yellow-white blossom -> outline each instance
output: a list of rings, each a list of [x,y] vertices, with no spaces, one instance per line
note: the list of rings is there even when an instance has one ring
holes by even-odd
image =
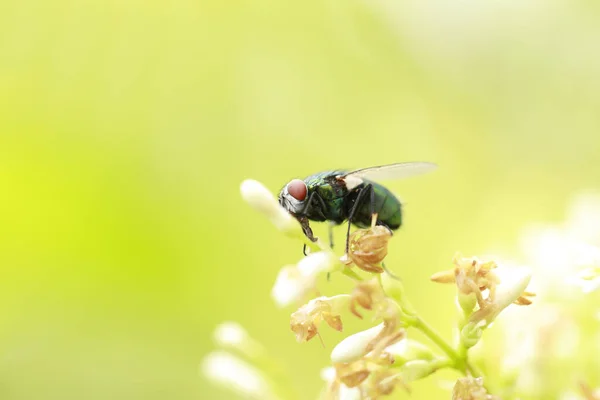
[[[333,363],[348,363],[361,358],[369,352],[369,346],[373,339],[375,339],[382,331],[384,327],[383,322],[381,324],[366,330],[354,334],[346,338],[336,345],[331,354],[331,359]]]
[[[468,320],[468,324],[462,328],[461,335],[470,341],[477,340],[481,335],[481,329],[490,324],[500,312],[511,304],[524,305],[532,304],[529,298],[535,294],[525,291],[531,279],[531,271],[526,268],[499,268],[494,261],[482,262],[475,258],[466,258],[457,253],[453,260],[455,267],[449,270],[436,273],[431,278],[434,282],[445,283],[455,283],[457,287],[457,301]],[[473,313],[474,304],[478,304],[478,309]]]
[[[361,400],[362,397],[360,388],[356,387],[351,388],[342,383],[337,379],[335,367],[326,367],[321,370],[321,378],[326,382],[327,388],[320,398],[323,400]]]
[[[388,242],[391,238],[392,234],[390,230],[383,226],[374,226],[367,229],[359,229],[355,231],[350,235],[348,253],[343,257],[342,261],[349,265],[353,263],[359,268],[365,271],[373,273],[380,273],[384,272],[384,268],[382,267],[382,263],[388,252]]]
[[[229,322],[224,322],[217,326],[214,332],[214,337],[217,343],[218,344],[223,347],[239,347],[249,340],[249,336],[244,328],[240,324],[233,322],[227,321]]]
[[[579,272],[573,282],[578,285],[584,293],[590,293],[599,289],[600,289],[600,265],[594,265],[596,266],[591,266],[584,269]]]
[[[331,354],[331,359],[333,363],[350,363],[368,355],[370,360],[379,360],[387,347],[397,342],[405,337],[405,331],[396,324],[390,321],[386,321],[376,326],[349,336],[336,345]]]
[[[201,374],[211,381],[248,398],[259,400],[275,400],[279,398],[274,394],[270,384],[261,371],[248,363],[233,355],[224,351],[214,351],[206,356],[201,365]]]
[[[497,271],[497,275],[501,282],[496,287],[494,297],[486,301],[485,307],[481,308],[470,317],[470,322],[477,324],[481,321],[485,321],[488,326],[497,316],[500,312],[513,303],[520,304],[529,304],[530,302],[526,297],[534,295],[525,291],[531,279],[531,274],[529,270],[525,268],[502,268]]]
[[[454,386],[452,396],[452,400],[500,400],[499,397],[488,394],[483,384],[483,378],[479,377],[478,378],[468,377],[463,378],[459,378]]]
[[[338,262],[334,254],[329,251],[321,251],[310,254],[303,258],[295,265],[289,265],[282,268],[277,277],[271,292],[272,298],[279,307],[284,307],[304,300],[309,293],[316,291],[316,281],[319,275],[333,270]]]
[[[415,340],[407,338],[403,338],[403,339],[385,348],[384,352],[393,356],[394,360],[394,365],[398,366],[414,360],[422,360],[429,361],[434,358],[434,354],[429,347]]]
[[[413,360],[405,363],[400,369],[402,378],[404,382],[411,382],[425,377],[429,375],[435,371],[435,364],[429,361],[425,360]]]
[[[263,185],[259,181],[248,179],[242,182],[240,189],[243,199],[256,210],[265,216],[279,229],[289,234],[296,235],[301,232],[300,226],[297,220],[290,215],[278,202],[271,192]]]
[[[295,312],[291,314],[290,323],[291,330],[296,334],[296,338],[298,342],[308,341],[318,334],[318,327],[323,320],[332,328],[341,332],[343,326],[340,314],[348,305],[350,295],[339,295],[331,297],[319,297],[310,301]]]

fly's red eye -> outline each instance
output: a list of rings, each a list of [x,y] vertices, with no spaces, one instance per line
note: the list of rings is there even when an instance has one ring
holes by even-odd
[[[307,186],[303,181],[298,179],[294,179],[289,183],[287,187],[288,193],[298,201],[304,201],[307,195]]]

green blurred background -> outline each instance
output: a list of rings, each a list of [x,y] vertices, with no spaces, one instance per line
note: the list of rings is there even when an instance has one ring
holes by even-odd
[[[431,160],[442,167],[433,174],[388,185],[406,201],[405,227],[392,239],[388,264],[403,277],[414,303],[449,340],[454,319],[453,289],[428,283],[429,274],[448,267],[455,250],[475,255],[489,250],[519,256],[519,233],[529,222],[562,220],[572,194],[598,186],[600,179],[600,3],[593,1],[333,1],[284,2],[272,1],[28,1],[6,0],[0,5],[0,390],[1,399],[211,399],[232,397],[198,376],[198,363],[214,346],[210,333],[221,320],[237,320],[286,365],[302,398],[314,398],[321,386],[318,370],[328,364],[329,349],[344,335],[324,331],[325,349],[316,341],[298,345],[289,329],[289,310],[277,310],[269,294],[279,267],[299,261],[302,250],[241,201],[238,184],[245,178],[259,179],[275,193],[291,178],[330,168],[350,168],[402,161]],[[448,393],[430,380],[414,385],[413,399],[444,398]],[[321,290],[330,295],[350,287],[340,277]],[[351,321],[347,331],[369,324]],[[453,373],[437,375],[439,379],[453,379]]]

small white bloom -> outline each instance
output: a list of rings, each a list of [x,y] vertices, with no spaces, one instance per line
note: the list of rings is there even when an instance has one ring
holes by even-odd
[[[297,266],[290,265],[282,268],[277,276],[276,280],[271,292],[272,297],[277,305],[282,308],[301,300],[306,293],[307,286],[309,286],[309,282],[305,281],[296,267]]]
[[[486,300],[485,307],[480,309],[471,315],[469,322],[460,334],[474,340],[478,334],[481,328],[488,326],[493,322],[500,312],[513,303],[523,300],[528,300],[524,296],[531,295],[525,291],[531,279],[531,274],[528,268],[498,268],[496,275],[500,282],[496,287],[495,294],[489,303]]]
[[[279,229],[288,233],[301,233],[299,224],[285,209],[281,207],[270,191],[258,181],[249,179],[243,181],[240,188],[243,199],[255,209],[265,216]]]
[[[217,326],[214,332],[214,337],[216,341],[220,346],[227,347],[239,347],[248,341],[249,337],[247,333],[243,327],[239,324],[235,322],[224,322]]]
[[[600,248],[584,243],[560,227],[537,227],[528,228],[523,236],[523,244],[531,265],[535,270],[536,282],[540,283],[541,292],[550,292],[556,288],[563,290],[565,281],[583,267],[600,264]]]
[[[323,368],[322,367],[320,374],[321,379],[327,383],[331,383],[335,381],[336,377],[336,372],[334,367],[330,366],[327,367]]]
[[[497,287],[495,295],[494,303],[498,308],[498,313],[505,308],[517,300],[527,288],[531,279],[531,271],[527,268],[499,268],[496,273],[500,279],[500,283]]]
[[[323,320],[332,328],[338,331],[342,331],[343,326],[340,314],[348,305],[350,299],[350,295],[337,295],[330,297],[323,296],[311,300],[306,304],[301,307],[295,312],[291,314],[290,321],[290,328],[296,335],[298,342],[308,341],[318,334],[318,327]]]
[[[315,290],[317,277],[322,273],[332,270],[336,263],[336,257],[332,252],[324,251],[312,253],[305,257],[295,266],[286,266],[281,269],[277,277],[271,293],[274,300],[279,307],[284,307],[303,300],[306,295],[311,291]]]
[[[354,388],[350,388],[342,383],[340,382],[336,382],[337,376],[335,372],[335,368],[331,367],[326,367],[321,370],[321,377],[329,386],[329,393],[324,397],[328,399],[332,397],[338,400],[361,400],[360,389],[356,387]],[[331,391],[333,388],[333,392]]]
[[[478,322],[470,322],[465,325],[460,331],[460,342],[465,348],[469,348],[473,347],[478,343],[481,338],[483,334],[483,330],[486,326],[486,322],[487,321],[483,320]]]
[[[583,269],[579,274],[578,273],[576,278],[571,280],[574,284],[579,286],[584,293],[590,293],[599,289],[600,289],[600,266],[594,266]]]
[[[330,270],[335,264],[337,260],[334,254],[328,251],[322,251],[318,252],[312,253],[300,260],[297,264],[297,268],[303,277],[308,277],[315,278],[319,274]]]
[[[361,400],[361,393],[359,387],[350,388],[340,382],[338,382],[339,387],[337,387],[337,395],[336,399],[341,400]],[[333,385],[337,378],[335,368],[330,366],[322,369],[320,374],[322,379],[329,385]]]
[[[339,400],[358,400],[362,399],[360,388],[356,387],[352,388],[350,388],[343,384],[340,384],[339,393]]]
[[[425,345],[415,340],[405,338],[387,347],[383,352],[393,355],[395,360],[394,365],[401,365],[412,360],[433,360],[434,355],[431,349]]]
[[[273,393],[267,380],[259,370],[246,362],[224,351],[216,351],[207,355],[202,362],[201,367],[201,374],[216,383],[239,394],[246,396],[253,399],[274,400],[278,398]]]
[[[375,339],[384,328],[384,324],[382,323],[374,327],[350,336],[341,341],[333,350],[331,354],[331,361],[334,363],[348,363],[359,359],[368,353],[368,347],[372,340]]]
[[[414,360],[408,362],[402,366],[400,370],[402,378],[404,382],[412,382],[427,376],[431,374],[434,370],[434,366],[431,362],[423,360]]]

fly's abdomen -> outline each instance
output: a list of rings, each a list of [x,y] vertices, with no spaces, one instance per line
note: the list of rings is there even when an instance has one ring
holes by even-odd
[[[392,230],[398,229],[402,223],[402,216],[401,203],[388,189],[381,185],[370,181],[374,191],[375,203],[374,210],[378,215],[378,221],[384,224]],[[365,194],[365,198],[353,218],[353,223],[361,228],[368,228],[371,224],[371,200],[369,194]],[[356,196],[357,192],[352,194]]]

